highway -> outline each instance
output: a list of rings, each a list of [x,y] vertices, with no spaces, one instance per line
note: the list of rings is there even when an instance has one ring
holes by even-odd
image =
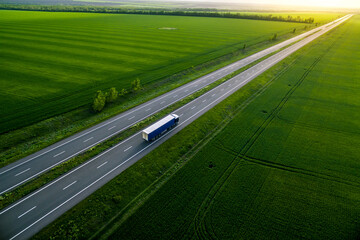
[[[337,21],[335,21],[327,24],[280,43],[229,65],[184,85],[158,97],[114,117],[110,119],[61,141],[0,169],[0,195],[5,193],[15,188],[41,174],[51,169],[57,165],[72,158],[77,155],[98,144],[127,129],[137,123],[193,93],[218,80],[282,48],[331,25]]]
[[[262,73],[305,45],[337,26],[351,17],[353,15],[348,15],[332,25],[322,26],[319,31],[264,60],[206,93],[173,112],[181,117],[178,126],[167,132],[160,138],[153,142],[149,143],[144,141],[141,136],[141,132],[137,133],[78,167],[65,174],[43,187],[27,196],[0,212],[0,239],[27,239],[99,188],[161,144],[175,134],[220,102],[235,92]],[[187,87],[177,89],[176,95],[185,95],[192,90],[188,89],[200,83],[197,79],[194,83],[187,84]],[[112,126],[112,122],[102,131],[105,131]],[[130,114],[122,117],[126,119],[130,118]],[[167,93],[164,98],[168,98]],[[59,154],[55,152],[51,154]]]

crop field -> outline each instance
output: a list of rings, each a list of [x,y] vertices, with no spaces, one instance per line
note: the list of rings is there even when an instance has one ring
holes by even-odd
[[[314,18],[314,23],[320,23],[329,22],[338,18],[344,15],[345,14],[340,13],[320,12],[240,12],[238,13],[249,14],[264,15],[281,16],[285,18],[289,16],[293,17],[291,18],[295,18],[298,16],[303,19],[312,18]],[[236,13],[238,12],[233,12]]]
[[[131,81],[137,78],[144,84],[153,82],[236,50],[241,49],[244,43],[249,45],[268,40],[273,33],[281,34],[290,32],[295,27],[303,27],[303,24],[232,19],[160,16],[79,13],[59,13],[3,10],[0,14],[0,98],[2,105],[0,112],[0,133],[22,126],[65,112],[90,103],[96,90],[112,87],[129,89]]]
[[[111,239],[283,239],[358,239],[360,235],[360,110],[360,68],[360,48],[357,37],[360,33],[360,16],[355,16],[346,23],[305,48],[288,69],[278,76],[266,90],[243,110],[238,113],[228,125],[207,144],[182,168],[170,179],[112,234]]]

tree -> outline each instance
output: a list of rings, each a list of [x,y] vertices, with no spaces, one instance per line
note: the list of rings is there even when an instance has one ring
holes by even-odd
[[[126,89],[125,90],[124,88],[120,91],[119,96],[123,96],[127,94],[128,93]]]
[[[95,112],[99,112],[104,108],[106,101],[106,94],[105,94],[100,90],[96,93],[92,107]]]
[[[273,41],[277,39],[277,33],[275,33],[271,39]]]
[[[135,92],[141,89],[141,86],[140,79],[139,78],[135,79],[131,84],[132,86],[132,90]]]
[[[106,96],[106,102],[110,102],[109,103],[113,102],[117,99],[118,95],[118,92],[115,87],[113,87],[109,89],[109,91]]]

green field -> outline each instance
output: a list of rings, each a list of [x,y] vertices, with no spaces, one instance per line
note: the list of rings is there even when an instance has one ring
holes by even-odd
[[[96,90],[112,87],[129,88],[130,82],[137,78],[144,84],[151,83],[236,50],[241,49],[244,43],[249,45],[268,40],[273,33],[289,33],[294,28],[303,28],[304,24],[233,19],[162,16],[74,13],[61,13],[1,10],[0,15],[0,98],[2,105],[0,112],[0,133],[36,122],[43,119],[72,110],[90,103]]]
[[[356,16],[314,45],[309,46],[286,72],[277,77],[271,86],[245,109],[236,115],[232,121],[147,201],[112,234],[111,239],[280,239],[357,239],[360,235],[360,110],[360,48],[357,37],[360,33],[360,17]]]
[[[360,122],[357,112],[351,109],[359,107],[360,103],[357,92],[360,88],[358,67],[360,50],[355,37],[359,33],[360,16],[356,16],[342,26],[307,46],[263,74],[229,97],[104,186],[59,218],[36,235],[34,239],[106,239],[111,235],[111,239],[186,239],[190,238],[245,239],[356,239],[360,236],[359,226],[360,204],[359,144]],[[255,93],[272,79],[272,84],[254,98]]]

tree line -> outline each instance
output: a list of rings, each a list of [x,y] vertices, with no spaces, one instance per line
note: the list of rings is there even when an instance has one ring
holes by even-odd
[[[101,112],[105,106],[106,104],[115,102],[119,96],[122,97],[129,93],[126,89],[122,89],[119,93],[114,86],[107,91],[104,92],[100,90],[97,91],[94,97],[92,105],[92,110],[95,112]],[[142,89],[140,79],[138,78],[131,82],[131,91],[134,93]]]
[[[195,9],[197,10],[186,9],[182,10],[158,9],[132,9],[109,7],[85,6],[71,6],[29,5],[0,4],[0,9],[17,10],[41,11],[62,12],[81,12],[104,13],[134,14],[153,15],[164,15],[187,16],[212,17],[226,18],[247,19],[261,20],[274,21],[289,22],[308,23],[314,23],[315,18],[302,18],[299,16],[295,17],[291,16],[274,16],[271,14],[266,15],[264,14],[252,14],[229,12],[224,12],[213,10]]]

